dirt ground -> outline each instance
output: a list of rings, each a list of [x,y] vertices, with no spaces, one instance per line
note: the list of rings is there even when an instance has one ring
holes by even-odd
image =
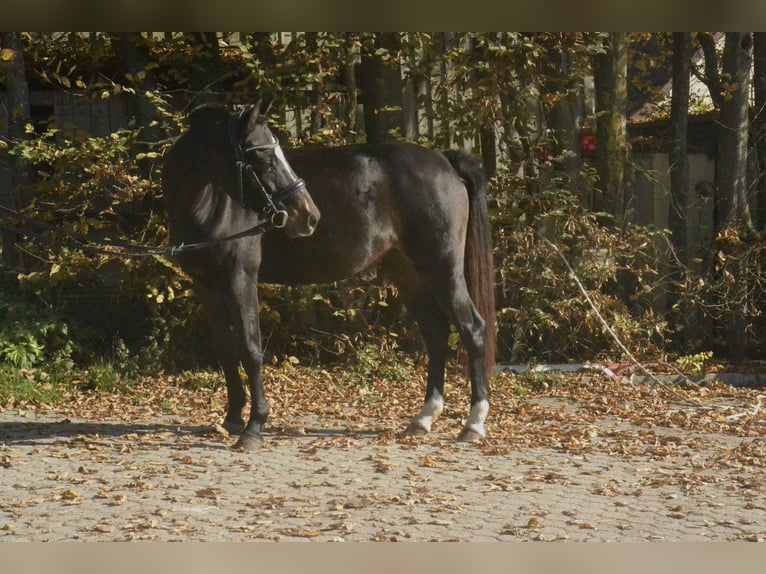
[[[447,397],[448,410],[428,438],[414,439],[399,436],[421,398],[415,384],[388,391],[385,403],[370,387],[336,390],[319,380],[310,387],[286,373],[268,373],[273,416],[263,449],[248,453],[231,450],[234,440],[219,427],[224,398],[222,389],[193,389],[183,380],[149,381],[129,395],[98,392],[77,394],[57,405],[7,404],[0,413],[0,539],[7,541],[296,541],[759,541],[766,540],[766,418],[760,406],[764,392],[718,384],[669,388],[651,383],[629,384],[598,375],[562,385],[560,378],[531,390],[510,374],[494,385],[487,440],[471,445],[454,441],[467,411],[466,393],[455,386]]]

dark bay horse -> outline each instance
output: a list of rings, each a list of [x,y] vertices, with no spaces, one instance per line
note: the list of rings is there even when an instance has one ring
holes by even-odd
[[[394,143],[285,151],[286,163],[276,147],[271,160],[281,159],[282,172],[271,177],[269,191],[292,188],[296,179],[289,166],[306,181],[305,187],[281,200],[290,215],[286,228],[179,255],[182,267],[192,276],[211,325],[225,375],[229,402],[224,427],[231,432],[244,432],[236,445],[245,449],[261,442],[260,430],[269,415],[260,373],[261,355],[256,281],[287,284],[323,283],[348,278],[378,263],[388,273],[420,327],[429,357],[425,404],[404,432],[416,435],[427,434],[443,409],[444,380],[451,323],[455,325],[466,350],[471,387],[471,410],[459,438],[470,441],[485,436],[484,423],[489,409],[487,377],[494,363],[495,339],[494,277],[484,174],[479,161],[464,152],[450,151],[442,153],[411,144]],[[163,181],[170,211],[171,241],[208,241],[246,228],[259,218],[260,205],[247,197],[260,195],[248,189],[244,197],[236,168],[237,150],[253,146],[252,118],[237,117],[238,135],[232,138],[231,121],[221,112],[206,108],[192,115],[190,129],[166,156]],[[240,360],[245,365],[252,401],[250,418],[246,426],[241,414],[247,399],[237,370]],[[260,175],[264,158],[252,157],[253,169]],[[265,127],[256,122],[266,142]],[[317,207],[322,215],[317,227]]]

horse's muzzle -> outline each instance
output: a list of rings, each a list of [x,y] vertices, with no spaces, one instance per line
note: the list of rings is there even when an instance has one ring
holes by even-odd
[[[301,221],[291,230],[289,229],[285,230],[294,237],[307,237],[312,235],[316,229],[321,215],[309,196],[308,201],[304,201],[303,209],[301,209],[302,215],[297,218]]]
[[[286,234],[291,237],[307,237],[312,235],[315,231],[321,216],[319,211],[302,180],[298,180],[299,182],[298,186],[291,191],[289,199],[283,202],[289,216],[286,224],[284,228]]]
[[[315,208],[315,212],[308,215],[307,222],[307,226],[308,236],[312,235],[315,231],[321,216],[319,211]]]

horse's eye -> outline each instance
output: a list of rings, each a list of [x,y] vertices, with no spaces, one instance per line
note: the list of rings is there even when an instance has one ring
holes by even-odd
[[[268,151],[262,148],[257,148],[252,150],[252,157],[257,160],[261,162],[265,162],[268,158]]]

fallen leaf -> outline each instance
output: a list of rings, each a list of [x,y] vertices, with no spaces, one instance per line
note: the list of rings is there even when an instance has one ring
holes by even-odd
[[[82,501],[82,495],[70,489],[68,489],[61,494],[61,499],[69,501],[76,501],[78,502]]]
[[[203,488],[195,491],[195,496],[202,498],[218,499],[219,496],[222,491],[220,488]]]
[[[432,468],[440,468],[440,464],[432,458],[426,454],[418,459],[418,463],[420,466]]]

